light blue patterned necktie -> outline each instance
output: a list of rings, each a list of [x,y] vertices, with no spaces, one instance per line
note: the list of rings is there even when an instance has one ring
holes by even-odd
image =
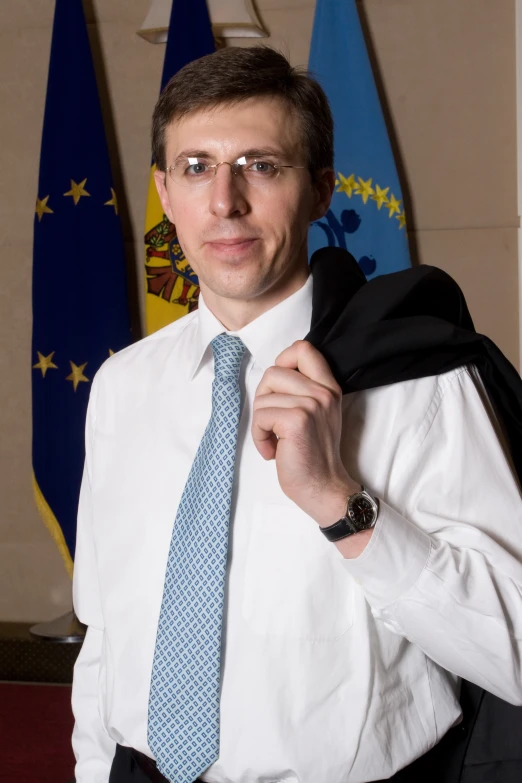
[[[237,436],[241,406],[239,376],[245,346],[237,336],[220,334],[211,342],[214,355],[214,379],[212,387],[212,414],[194,459],[178,508],[170,546],[152,670],[148,717],[148,744],[154,754],[158,768],[172,783],[191,783],[219,757],[219,726],[220,662],[224,593],[227,559],[229,522]]]

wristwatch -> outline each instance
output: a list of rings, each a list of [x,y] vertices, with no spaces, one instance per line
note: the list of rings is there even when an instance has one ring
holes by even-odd
[[[378,499],[371,495],[366,488],[362,487],[360,492],[354,493],[348,497],[346,515],[330,526],[319,528],[330,542],[335,542],[341,539],[352,535],[363,530],[372,529],[375,525],[377,520],[379,509],[379,504]]]

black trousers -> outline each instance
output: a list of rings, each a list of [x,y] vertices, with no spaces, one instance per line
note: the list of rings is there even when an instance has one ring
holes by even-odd
[[[404,769],[396,773],[387,783],[456,783],[460,780],[463,758],[467,744],[467,727],[463,725],[451,730],[436,747]],[[109,783],[155,783],[163,778],[154,770],[148,772],[143,769],[138,760],[139,755],[130,748],[117,745],[116,752],[110,774]],[[385,783],[385,781],[379,781],[375,783]],[[316,783],[324,783],[322,780]]]

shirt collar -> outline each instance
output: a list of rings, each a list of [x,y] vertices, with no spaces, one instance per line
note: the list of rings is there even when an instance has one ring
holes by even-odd
[[[224,332],[239,336],[254,359],[264,371],[273,365],[277,356],[296,340],[304,338],[310,329],[312,310],[312,274],[299,290],[236,332],[229,332],[209,309],[200,292],[197,316],[197,345],[193,355],[193,363],[189,371],[191,380],[202,365],[212,357],[211,341],[218,335]]]

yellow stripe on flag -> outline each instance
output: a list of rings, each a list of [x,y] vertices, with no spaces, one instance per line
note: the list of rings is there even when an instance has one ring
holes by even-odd
[[[191,279],[192,271],[177,241],[174,227],[164,214],[154,181],[155,163],[150,172],[145,225],[145,263],[146,285],[146,331],[150,334],[180,318],[196,307],[199,288]]]
[[[62,531],[61,527],[46,500],[33,473],[33,490],[38,511],[56,544],[64,562],[67,571],[71,579],[73,575],[73,562]]]

